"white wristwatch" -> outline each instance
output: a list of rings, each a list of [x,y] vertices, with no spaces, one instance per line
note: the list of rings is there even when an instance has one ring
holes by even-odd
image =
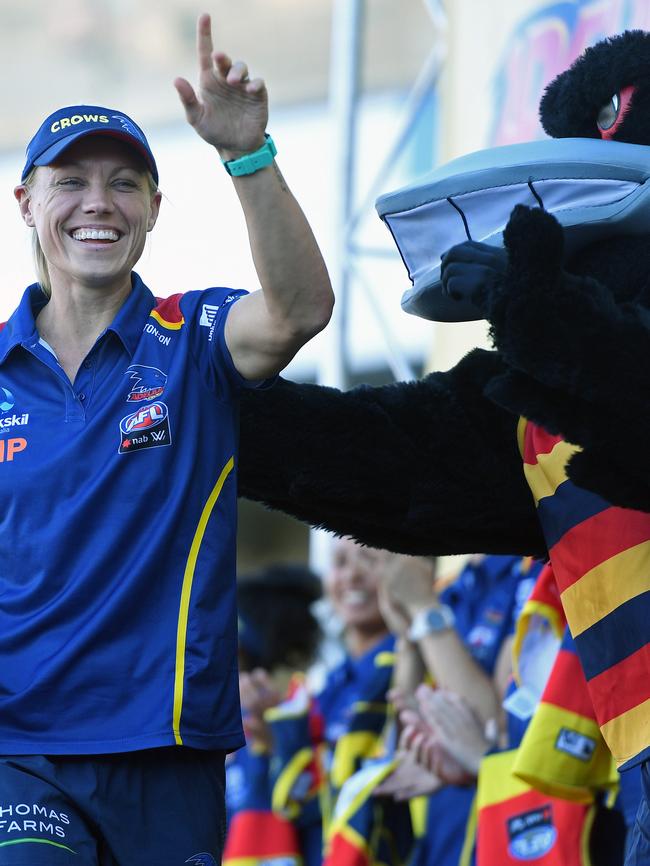
[[[455,624],[455,617],[451,608],[447,605],[442,604],[438,606],[432,607],[418,612],[413,619],[407,634],[408,638],[411,642],[418,642],[426,636],[430,634],[453,629]]]

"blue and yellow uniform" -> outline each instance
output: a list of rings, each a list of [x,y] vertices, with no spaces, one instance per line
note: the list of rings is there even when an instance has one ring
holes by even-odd
[[[493,673],[503,641],[512,635],[515,622],[524,599],[530,592],[541,567],[539,563],[516,556],[491,555],[472,560],[464,567],[456,579],[441,595],[441,600],[453,609],[458,633],[476,662],[489,674]],[[474,824],[471,819],[476,788],[448,785],[428,798],[425,833],[418,842],[411,866],[466,866],[472,861]]]
[[[335,828],[332,816],[342,788],[368,758],[375,756],[381,747],[381,735],[387,719],[388,707],[386,692],[390,684],[394,659],[394,636],[387,635],[359,658],[347,657],[329,673],[323,688],[314,699],[309,696],[305,687],[299,688],[282,704],[267,711],[265,715],[273,733],[274,751],[272,757],[251,754],[235,763],[245,775],[231,798],[231,805],[239,811],[232,820],[223,861],[231,866],[249,866],[277,858],[289,864],[299,861],[310,866],[323,862],[323,840],[325,836],[326,857],[335,856],[332,862],[343,863],[338,844],[348,838],[334,840],[335,853],[331,856],[329,831]],[[361,847],[347,846],[345,856],[360,857],[364,842]],[[360,835],[353,826],[354,840]],[[264,761],[269,774],[264,773]]]
[[[236,470],[239,390],[250,385],[237,373],[225,343],[224,326],[230,305],[245,293],[220,287],[178,295],[159,301],[134,273],[131,292],[110,326],[100,335],[71,384],[50,348],[39,337],[34,320],[47,300],[37,284],[30,287],[0,335],[0,561],[0,755],[100,755],[174,746],[224,752],[243,744],[238,690],[235,598]],[[21,832],[0,824],[0,845],[16,842]],[[9,806],[7,787],[0,787],[3,808]]]

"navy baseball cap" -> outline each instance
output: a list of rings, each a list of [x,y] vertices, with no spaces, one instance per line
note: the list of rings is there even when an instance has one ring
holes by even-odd
[[[151,150],[143,132],[137,124],[126,115],[116,110],[97,106],[77,105],[62,108],[48,116],[28,144],[26,152],[26,161],[21,178],[23,182],[35,166],[49,165],[74,142],[87,135],[98,134],[110,136],[124,141],[135,149],[144,159],[157,185],[158,183],[158,170]]]

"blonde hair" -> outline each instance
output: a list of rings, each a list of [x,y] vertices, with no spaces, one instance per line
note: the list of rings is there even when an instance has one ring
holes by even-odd
[[[38,283],[45,295],[49,298],[51,295],[51,286],[48,267],[46,258],[41,246],[37,232],[35,228],[31,228],[32,255]],[[151,196],[154,196],[159,189],[150,171],[147,169],[145,173]],[[29,194],[35,179],[37,168],[35,165],[30,172],[23,183]]]

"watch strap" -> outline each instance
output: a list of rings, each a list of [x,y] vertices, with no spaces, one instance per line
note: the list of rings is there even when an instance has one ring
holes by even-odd
[[[455,617],[453,611],[448,605],[442,604],[418,612],[412,620],[408,633],[408,638],[413,642],[418,642],[428,635],[448,630],[453,629],[455,624]]]
[[[243,176],[252,174],[270,165],[273,161],[277,153],[277,149],[273,140],[269,134],[265,132],[265,142],[261,147],[250,153],[245,154],[238,158],[222,162],[229,175],[236,177]]]

